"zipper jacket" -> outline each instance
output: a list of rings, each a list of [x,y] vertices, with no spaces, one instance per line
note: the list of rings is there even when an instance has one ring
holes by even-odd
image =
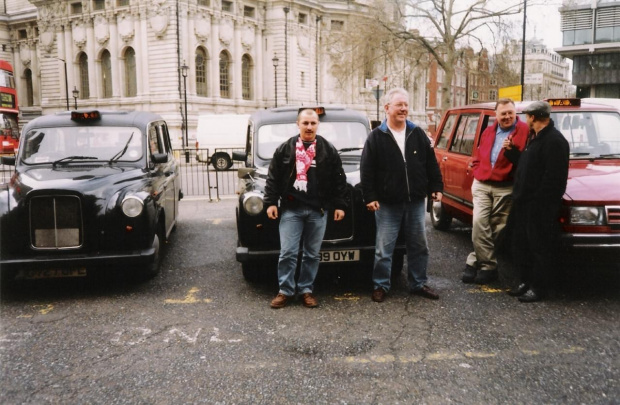
[[[345,210],[347,206],[346,178],[338,152],[333,145],[321,136],[317,134],[316,139],[317,143],[315,159],[316,165],[316,184],[317,194],[322,210],[337,209]],[[265,189],[265,206],[278,205],[278,202],[290,188],[296,179],[296,153],[295,145],[300,135],[296,135],[280,145],[275,151],[270,164]]]
[[[405,150],[404,157],[393,135],[384,120],[382,124],[371,132],[366,141],[362,155],[361,166],[361,182],[364,199],[366,203],[376,201],[389,203],[408,202],[418,199],[422,199],[434,192],[443,192],[443,183],[441,173],[432,147],[429,139],[423,130],[410,121],[406,121]]]

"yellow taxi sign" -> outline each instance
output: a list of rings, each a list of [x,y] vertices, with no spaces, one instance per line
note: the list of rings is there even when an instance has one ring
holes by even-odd
[[[76,121],[92,121],[101,119],[101,115],[100,115],[99,111],[95,110],[91,111],[72,111],[71,114],[71,120]]]
[[[552,106],[568,106],[577,107],[581,106],[581,99],[575,98],[550,98],[552,99],[548,99],[544,100],[546,101]]]
[[[318,107],[302,107],[298,109],[298,114],[302,112],[300,111],[307,110],[312,110],[316,112],[319,117],[325,115],[325,108],[321,106],[316,106]]]

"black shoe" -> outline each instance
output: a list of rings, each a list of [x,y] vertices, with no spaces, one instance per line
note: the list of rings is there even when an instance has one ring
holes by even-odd
[[[531,289],[528,289],[524,294],[517,298],[521,302],[527,303],[540,301],[544,298],[544,294],[535,291]]]
[[[420,289],[418,290],[411,291],[411,294],[417,295],[430,299],[435,300],[439,299],[439,295],[433,290],[429,287],[425,285]]]
[[[529,290],[529,286],[525,283],[520,283],[518,286],[514,287],[510,290],[508,291],[508,295],[518,297],[523,295]]]
[[[474,280],[474,283],[479,284],[487,284],[497,280],[498,276],[498,272],[495,268],[495,270],[484,270],[478,271],[478,272]]]
[[[462,282],[468,284],[473,283],[476,277],[477,272],[476,268],[469,265],[466,265],[465,269],[463,270],[462,277]]]

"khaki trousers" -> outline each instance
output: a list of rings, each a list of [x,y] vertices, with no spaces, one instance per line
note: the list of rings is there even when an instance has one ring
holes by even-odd
[[[474,251],[469,254],[467,258],[466,264],[480,270],[497,270],[496,245],[498,238],[505,227],[512,204],[512,186],[505,183],[481,182],[474,179],[472,186],[473,206],[472,239]]]

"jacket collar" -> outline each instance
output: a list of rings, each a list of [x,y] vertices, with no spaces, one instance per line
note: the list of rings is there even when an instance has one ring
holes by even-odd
[[[389,129],[387,123],[387,119],[384,119],[379,128],[382,132],[388,133]],[[412,122],[406,119],[406,133],[407,133],[414,129],[417,126]]]

